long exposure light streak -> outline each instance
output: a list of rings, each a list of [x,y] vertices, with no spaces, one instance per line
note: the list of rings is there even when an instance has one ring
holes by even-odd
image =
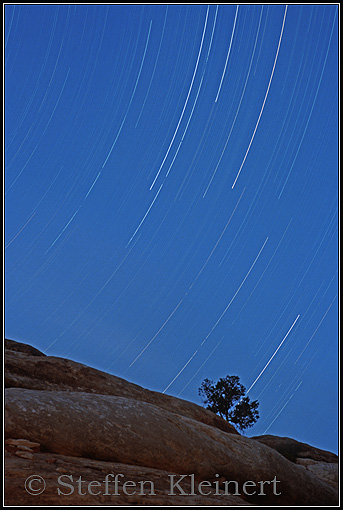
[[[201,41],[193,74],[188,92],[186,98],[180,117],[168,148],[160,166],[154,179],[150,187],[151,191],[162,169],[170,151],[179,128],[185,112],[189,99],[192,89],[197,71],[202,50],[206,30],[207,24],[209,11],[209,7],[208,5]]]
[[[280,36],[273,66],[266,93],[264,99],[253,133],[246,152],[242,162],[235,179],[233,183],[232,188],[233,189],[238,179],[247,157],[254,139],[257,130],[262,116],[269,92],[277,62],[283,34],[286,18],[287,10],[288,6],[286,4],[284,15]]]
[[[65,357],[144,387],[202,405],[198,389],[205,377],[214,380],[236,373],[252,399],[258,399],[262,411],[250,435],[275,434],[301,439],[320,448],[337,452],[337,403],[338,295],[339,202],[338,195],[339,11],[337,5],[259,4],[35,4],[4,5],[4,173],[5,337],[29,344],[50,356]],[[311,408],[321,401],[321,414],[309,423],[303,401]],[[326,385],[318,384],[318,372]]]
[[[246,394],[250,393],[249,392],[260,378],[267,368],[281,347],[293,328],[300,316],[301,315],[298,315],[290,328],[287,333],[284,337],[275,351],[257,377],[248,389]]]

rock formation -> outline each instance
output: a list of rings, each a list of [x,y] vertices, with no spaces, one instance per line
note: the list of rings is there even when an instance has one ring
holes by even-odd
[[[277,437],[269,435],[263,435],[252,438],[274,449],[290,461],[303,466],[327,483],[338,490],[339,485],[338,474],[338,458],[334,453],[322,450],[286,437]]]
[[[119,378],[69,360],[45,355],[31,346],[8,339],[5,345],[5,422],[6,454],[5,505],[33,505],[38,506],[63,505],[230,505],[336,505],[338,500],[336,486],[337,456],[290,439],[265,436],[249,439],[242,436],[229,424],[211,412],[189,402],[145,389]]]

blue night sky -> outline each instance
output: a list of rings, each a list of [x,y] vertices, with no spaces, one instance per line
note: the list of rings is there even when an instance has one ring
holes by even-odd
[[[337,452],[338,436],[338,4],[286,5],[184,4],[5,5],[5,260],[6,336],[33,345],[49,355],[67,357],[152,389],[202,404],[197,391],[203,379],[238,375],[252,398],[260,401],[260,419],[247,435],[271,434],[289,437]]]

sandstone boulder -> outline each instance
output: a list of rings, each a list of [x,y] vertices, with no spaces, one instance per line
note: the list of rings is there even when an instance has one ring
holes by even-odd
[[[336,454],[314,447],[287,437],[279,437],[271,435],[263,435],[261,436],[256,436],[252,438],[274,449],[290,461],[297,462],[297,459],[311,459],[315,461],[333,463],[338,463],[338,458]]]
[[[338,464],[336,463],[317,462],[310,465],[306,468],[316,476],[337,490],[339,487],[339,475]]]
[[[289,461],[273,449],[257,441],[223,431],[190,418],[166,411],[152,404],[123,397],[77,392],[32,390],[19,388],[6,389],[5,433],[7,438],[23,438],[40,444],[42,449],[59,454],[159,469],[173,473],[191,474],[204,480],[215,481],[218,476],[224,480],[238,482],[241,495],[252,503],[280,505],[333,505],[337,503],[336,491],[304,468]],[[257,491],[249,497],[242,493],[242,485],[249,480],[257,488],[260,481],[272,481],[275,477],[279,482],[277,489],[282,493],[275,496],[273,484],[264,485],[263,491]]]
[[[114,505],[208,505],[297,505],[328,506],[337,504],[337,456],[291,439],[266,436],[249,439],[239,435],[232,426],[216,415],[193,403],[148,390],[117,377],[69,360],[45,355],[37,349],[29,345],[7,340],[5,344],[5,383],[7,387],[5,401],[5,502],[9,506]],[[59,495],[56,484],[59,476],[74,476],[76,481],[81,475],[85,486],[93,486],[108,474],[119,473],[134,484],[146,479],[155,485],[155,495],[130,494],[108,495],[98,493]],[[45,479],[46,489],[42,494],[33,496],[25,490],[25,479],[36,472]],[[170,493],[170,477],[180,478],[184,493]],[[205,483],[205,495],[197,489]]]
[[[153,404],[163,409],[183,415],[231,433],[239,434],[233,426],[217,415],[193,403],[167,395],[145,389],[133,383],[79,363],[67,359],[45,355],[33,347],[6,339],[5,364],[5,387],[9,388],[13,387],[40,390],[57,390],[92,393],[125,397]]]
[[[43,353],[34,347],[28,344],[23,343],[8,339],[5,339],[5,349],[23,353],[32,356],[45,356],[44,353]]]
[[[132,505],[185,506],[213,506],[222,505],[229,506],[250,505],[238,496],[226,495],[222,492],[218,495],[192,495],[192,489],[189,481],[184,478],[182,487],[186,495],[171,494],[170,477],[171,473],[157,469],[62,455],[58,454],[36,453],[32,459],[19,458],[6,452],[5,467],[6,486],[5,491],[5,506],[98,506],[108,505],[115,506]],[[122,474],[122,481],[130,481],[136,484],[137,489],[134,495],[134,486],[130,488],[131,495],[124,492],[122,484],[115,495],[111,486],[107,492],[104,482],[107,476],[112,474]],[[44,476],[45,489],[41,494],[31,495],[25,490],[25,480],[33,473],[39,473]],[[144,485],[144,494],[140,495],[139,490],[141,481],[148,481],[152,483],[153,491],[150,484]],[[88,490],[89,484],[93,484],[97,481],[100,485],[97,491],[92,488]],[[81,491],[79,491],[77,481],[82,476]],[[60,482],[72,484],[72,489],[60,484]],[[34,488],[40,488],[37,482]]]

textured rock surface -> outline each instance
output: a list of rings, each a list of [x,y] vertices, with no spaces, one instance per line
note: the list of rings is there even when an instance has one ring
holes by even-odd
[[[177,494],[171,495],[170,472],[149,468],[61,455],[44,453],[34,454],[33,460],[28,460],[16,457],[6,452],[5,467],[6,484],[5,493],[5,505],[18,506],[50,506],[73,505],[77,506],[98,505],[148,505],[171,506],[178,505],[208,506],[223,505],[227,506],[250,505],[245,501],[238,496],[225,495],[223,491],[216,495],[191,495],[192,488],[189,480],[183,479],[181,487],[186,495]],[[44,492],[38,495],[30,495],[24,488],[25,480],[34,473],[40,473],[44,478],[46,486]],[[107,474],[124,474],[116,496],[114,494],[113,481],[107,491],[104,482]],[[126,481],[136,482],[136,494],[126,495],[121,484]],[[88,490],[88,482],[95,482],[102,484],[90,490],[95,494],[90,494]],[[153,484],[145,484],[143,488],[144,495],[139,495],[141,481],[149,481]],[[31,485],[36,490],[43,486],[37,481]],[[59,476],[62,482],[72,484],[72,488],[64,486],[59,482]],[[81,491],[79,491],[77,481],[82,475]],[[134,485],[125,491],[134,493]],[[74,478],[65,478],[66,475]],[[206,492],[211,489],[206,488]]]
[[[274,449],[290,461],[302,466],[320,479],[336,489],[339,487],[338,472],[338,456],[335,454],[286,437],[278,437],[270,435],[263,435],[252,438]]]
[[[271,481],[276,476],[280,484],[281,495],[273,496],[270,486],[266,488],[266,502],[271,503],[277,498],[278,504],[310,504],[315,501],[319,504],[335,499],[332,489],[307,472],[303,467],[294,465],[272,449],[256,441],[233,434],[229,434],[189,418],[165,411],[151,404],[122,397],[75,392],[47,391],[11,388],[6,390],[5,419],[5,433],[8,438],[20,437],[39,443],[46,450],[61,454],[149,467],[185,474],[193,474],[204,480],[215,480],[216,473],[227,480],[235,480],[242,484],[249,479],[257,484],[261,480]]]
[[[337,462],[333,463],[317,461],[309,458],[298,458],[296,463],[303,466],[312,473],[319,478],[337,490],[339,487],[339,466]]]
[[[42,352],[32,346],[28,344],[23,343],[8,339],[5,339],[5,349],[11,350],[16,352],[20,352],[32,356],[45,356]]]
[[[258,438],[250,439],[223,429],[220,418],[194,404],[146,390],[124,380],[67,360],[45,356],[35,349],[30,355],[30,347],[12,342],[6,352],[6,368],[7,386],[5,402],[6,474],[5,492],[8,505],[168,505],[235,505],[248,503],[266,505],[337,505],[337,492],[334,488],[334,477],[330,462],[323,470],[323,455],[332,460],[331,454],[305,445],[297,453],[314,452],[320,457],[315,464],[304,465],[291,461]],[[108,472],[125,474],[125,479],[137,483],[144,480],[154,481],[156,495],[122,494],[117,496],[84,494],[57,495],[57,478],[62,474],[88,481],[101,481]],[[194,495],[170,495],[170,477],[173,473],[186,476],[181,485],[187,489],[191,475],[197,482],[206,481],[205,496],[196,491]],[[25,479],[32,474],[38,474],[46,480],[46,489],[42,495],[30,496],[24,488]],[[237,487],[231,485],[226,496],[218,489],[230,481],[237,481]],[[242,489],[245,482],[251,482],[246,492]],[[207,494],[210,482],[214,488],[212,494]],[[278,481],[278,485],[270,483],[274,478]],[[301,460],[311,460],[304,455]],[[245,493],[256,492],[249,497]]]
[[[339,487],[339,480],[338,463],[331,463],[317,462],[307,466],[307,469],[316,476],[337,490]]]
[[[67,359],[47,356],[29,345],[5,339],[5,387],[15,387],[42,390],[53,390],[74,391],[126,397],[154,404],[163,409],[181,414],[231,433],[238,433],[232,425],[213,413],[193,403],[167,395],[145,389],[137,385],[120,378]]]
[[[287,437],[279,437],[270,435],[254,436],[252,438],[274,449],[289,460],[296,463],[298,458],[306,459],[310,459],[321,462],[338,463],[338,457],[334,453],[322,450]]]

